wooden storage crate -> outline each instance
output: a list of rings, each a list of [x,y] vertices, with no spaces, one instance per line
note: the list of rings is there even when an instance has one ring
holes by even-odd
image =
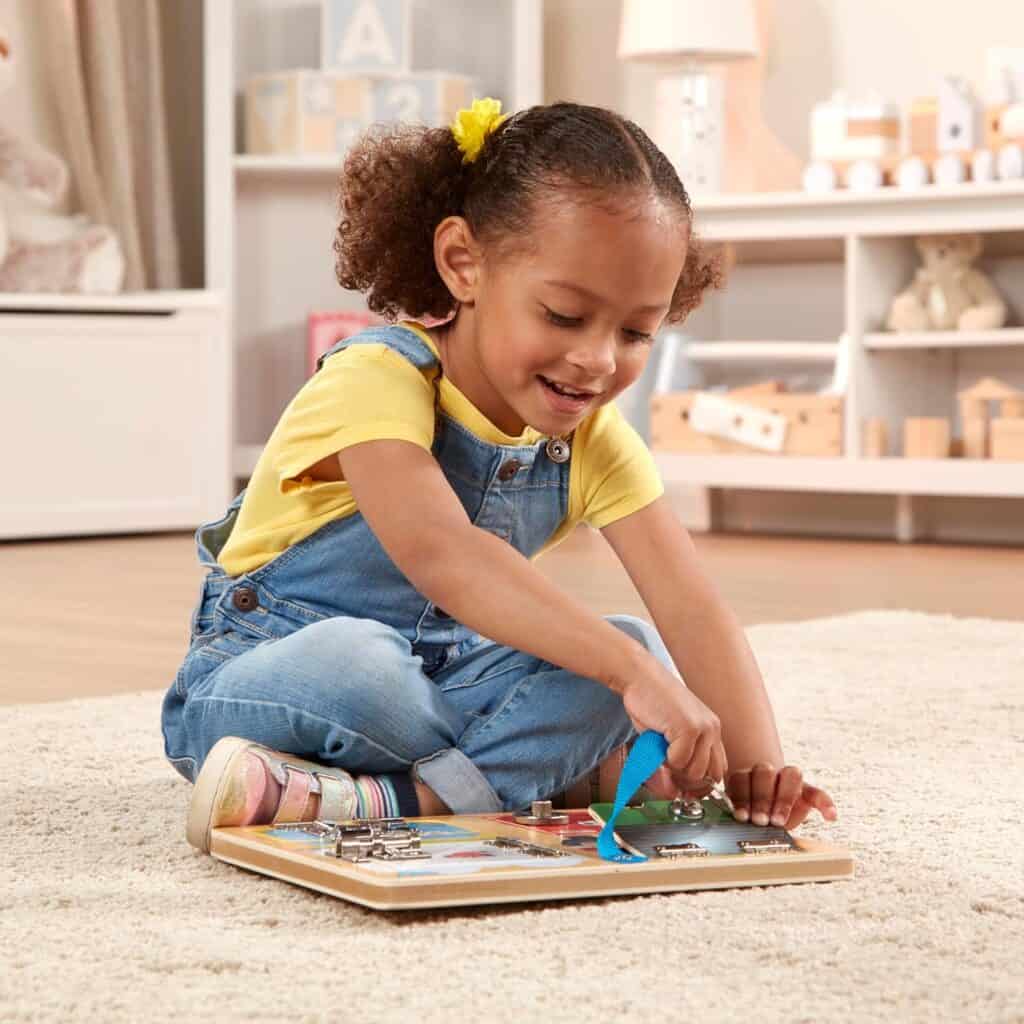
[[[787,417],[787,428],[782,455],[837,456],[842,455],[843,401],[841,396],[794,393],[771,393],[757,394],[744,390],[736,394],[729,393],[723,396],[745,405],[753,406]],[[682,391],[655,395],[651,400],[651,445],[653,449],[667,452],[773,454],[747,445],[725,440],[696,431],[689,425],[689,412],[699,391]]]

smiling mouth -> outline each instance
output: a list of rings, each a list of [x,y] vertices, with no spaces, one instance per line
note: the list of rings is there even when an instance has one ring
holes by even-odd
[[[538,377],[544,385],[556,393],[568,398],[580,400],[590,399],[597,396],[600,392],[576,389],[570,387],[566,385],[560,384],[539,374]]]

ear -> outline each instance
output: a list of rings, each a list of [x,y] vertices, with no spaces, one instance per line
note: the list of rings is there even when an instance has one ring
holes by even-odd
[[[463,217],[451,216],[442,221],[434,231],[434,255],[436,267],[442,279],[454,298],[462,305],[472,305],[475,299],[479,281],[483,253],[473,234],[467,221]]]

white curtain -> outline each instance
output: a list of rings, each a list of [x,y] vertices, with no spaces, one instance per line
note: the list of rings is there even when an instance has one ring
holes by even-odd
[[[180,288],[181,274],[173,207],[158,0],[63,0],[47,5],[44,28],[51,75],[65,137],[68,160],[84,213],[93,221],[107,225],[117,232],[125,257],[125,291]]]

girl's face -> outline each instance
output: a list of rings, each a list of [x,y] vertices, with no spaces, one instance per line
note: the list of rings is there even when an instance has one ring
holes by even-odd
[[[686,257],[688,226],[674,209],[653,198],[641,198],[615,207],[575,202],[540,207],[535,216],[535,236],[528,251],[479,262],[471,302],[463,304],[459,317],[472,335],[472,361],[451,350],[462,379],[452,380],[501,431],[516,436],[526,424],[547,435],[567,434],[599,406],[610,401],[636,380],[645,366],[655,334],[666,314]]]

